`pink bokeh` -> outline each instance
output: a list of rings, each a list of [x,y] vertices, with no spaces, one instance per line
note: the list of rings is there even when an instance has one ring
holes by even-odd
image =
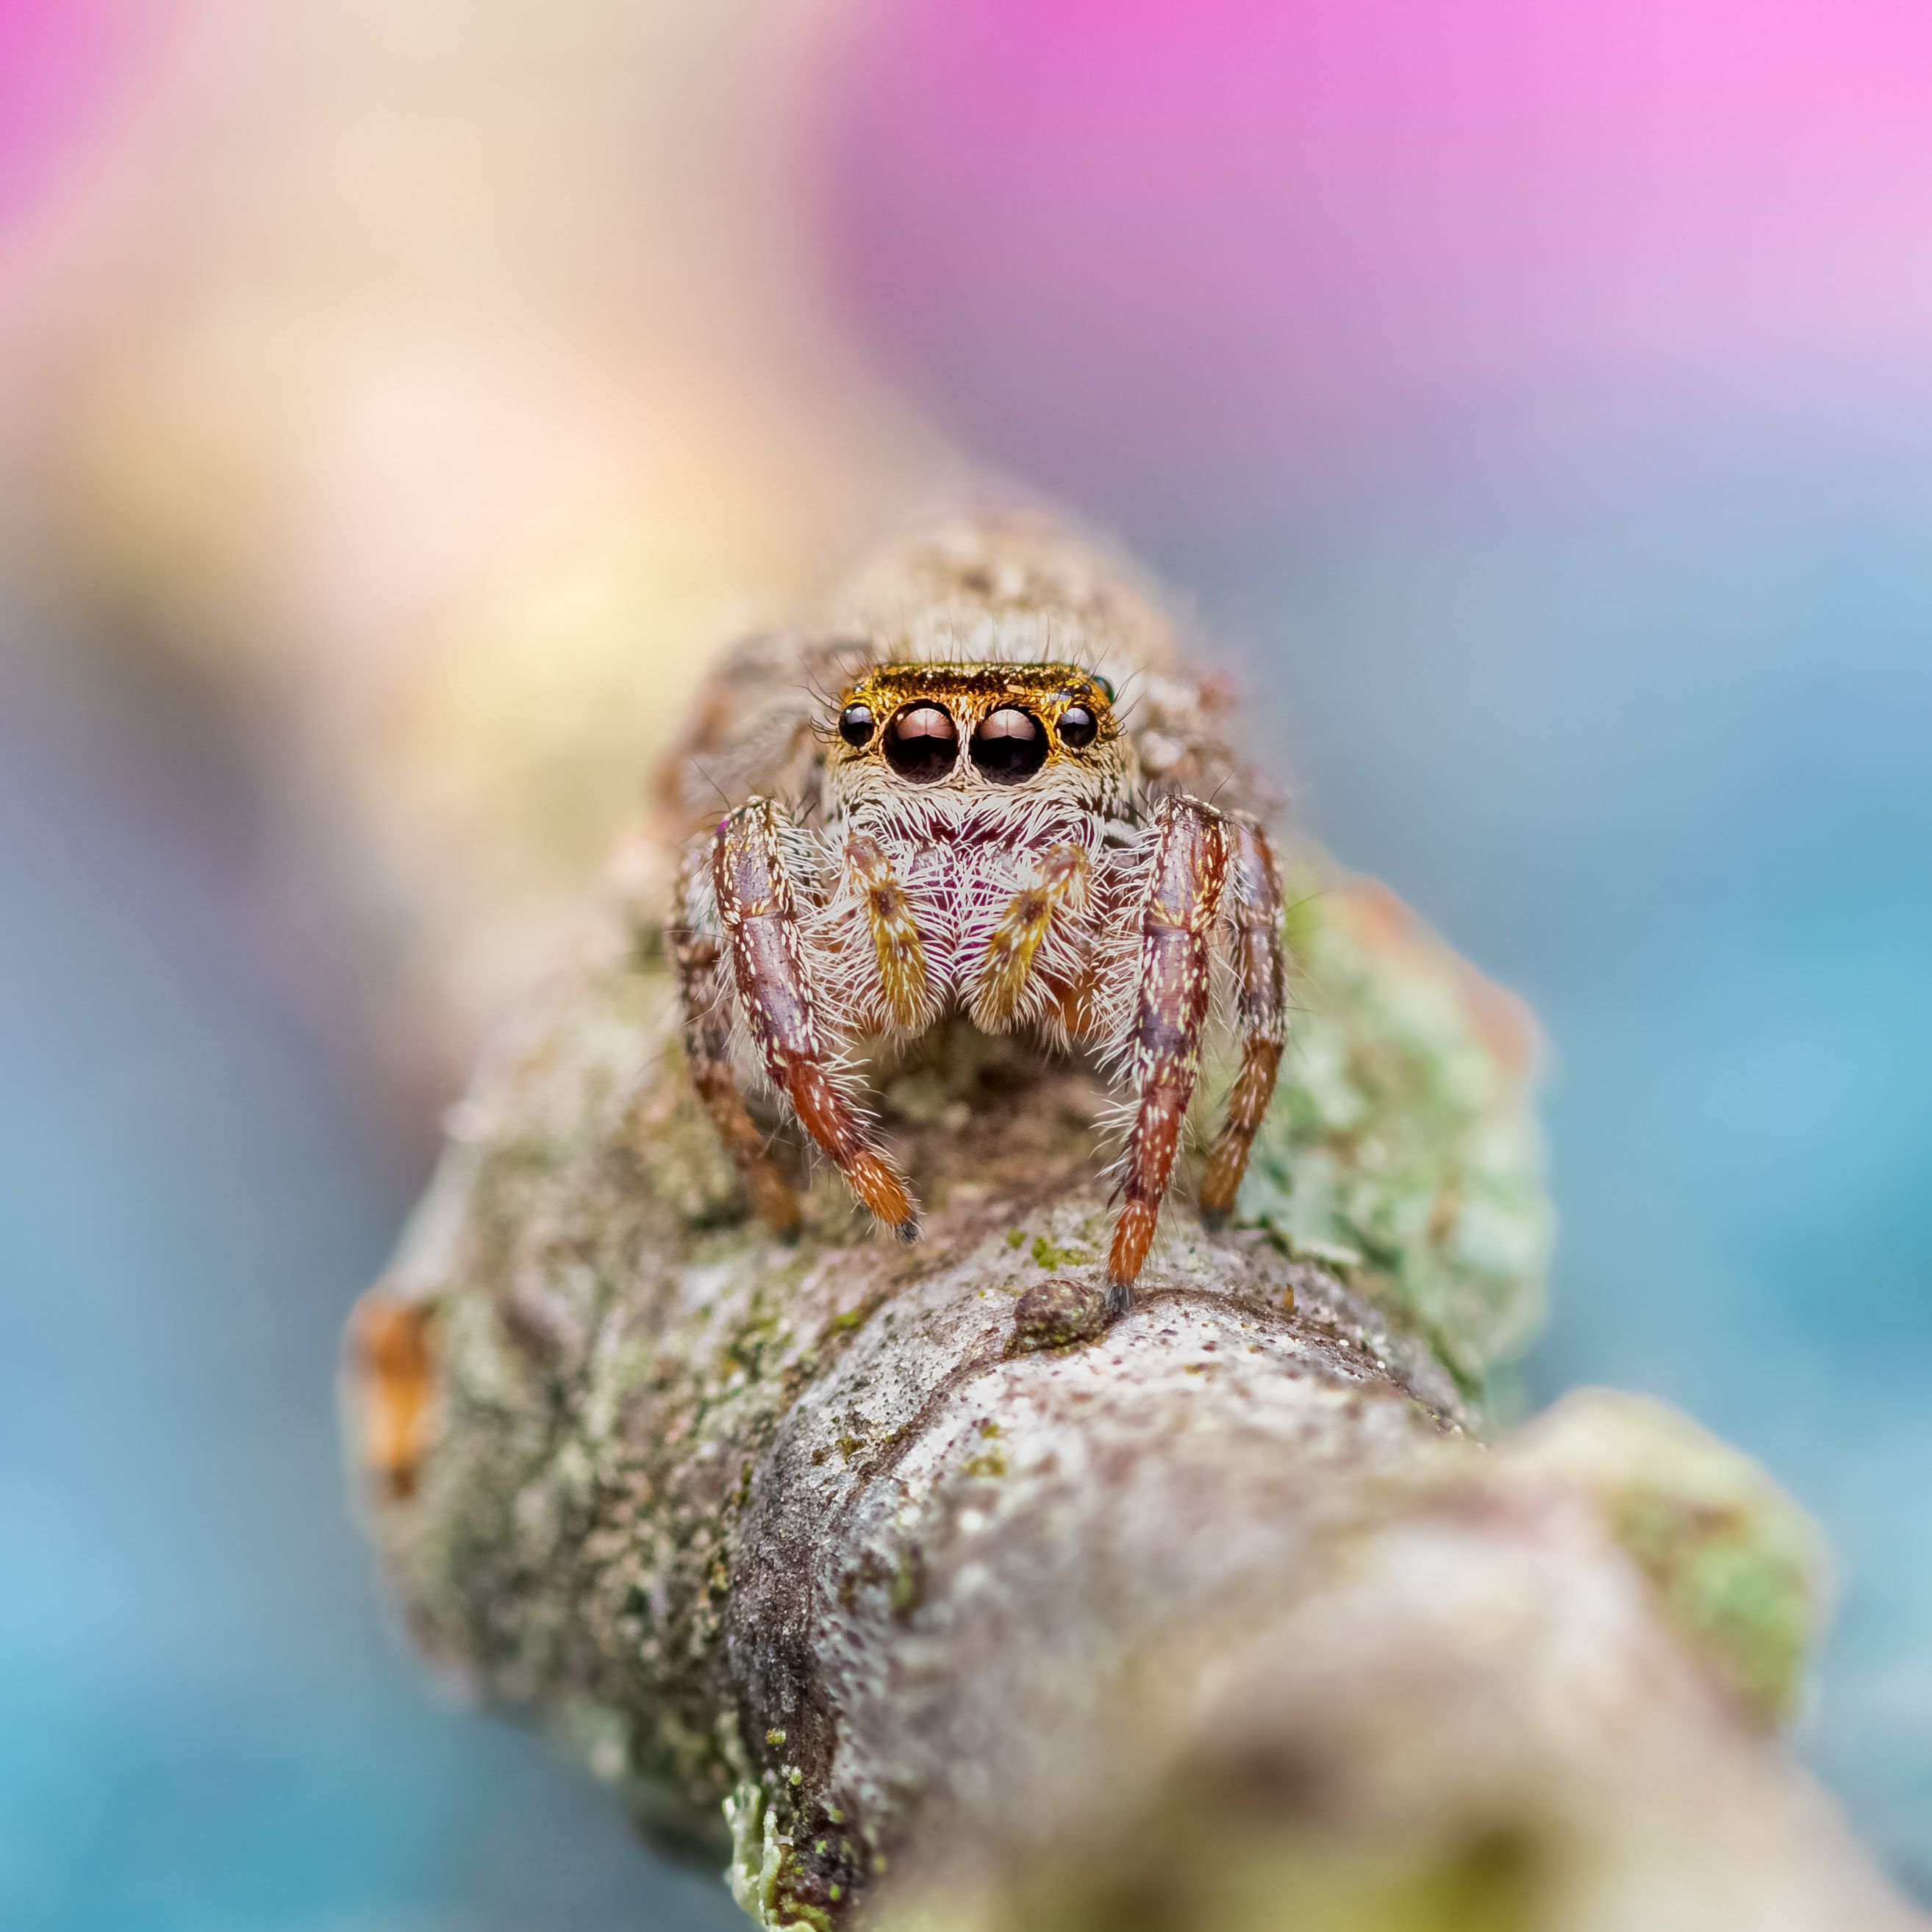
[[[826,121],[833,250],[848,303],[902,370],[997,454],[1059,479],[1075,468],[1293,474],[1370,446],[1397,453],[1432,431],[1510,433],[1513,420],[1580,406],[1676,410],[1688,395],[1738,409],[1924,406],[1932,394],[1932,4],[1898,0],[878,0],[850,44]]]
[[[0,238],[41,205],[63,183],[106,128],[146,57],[154,49],[168,7],[164,0],[0,0]]]

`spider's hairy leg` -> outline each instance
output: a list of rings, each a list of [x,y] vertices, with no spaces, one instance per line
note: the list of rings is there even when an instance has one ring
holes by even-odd
[[[806,970],[796,892],[784,860],[780,809],[769,800],[754,799],[731,813],[715,833],[712,868],[718,914],[728,935],[736,992],[770,1078],[790,1105],[802,1126],[838,1168],[860,1202],[907,1241],[917,1238],[916,1215],[904,1179],[871,1139],[867,1125],[830,1066],[816,1000]]]
[[[1108,1312],[1122,1314],[1132,1305],[1133,1284],[1144,1262],[1170,1180],[1198,1070],[1201,1039],[1210,1001],[1210,935],[1219,914],[1228,861],[1226,820],[1211,807],[1181,795],[1163,800],[1154,814],[1152,860],[1139,910],[1139,941],[1130,1064],[1137,1097],[1120,1187],[1122,1204],[1106,1267]]]
[[[1283,895],[1272,850],[1261,824],[1246,814],[1228,815],[1232,861],[1226,926],[1237,991],[1237,1019],[1242,1052],[1239,1071],[1229,1094],[1225,1121],[1212,1149],[1199,1188],[1198,1203],[1204,1220],[1216,1226],[1231,1211],[1248,1162],[1252,1144],[1273,1096],[1287,1033],[1286,968],[1282,940]]]
[[[848,874],[862,900],[886,1012],[894,1026],[908,1032],[920,1028],[931,1018],[932,1007],[924,949],[909,900],[881,844],[871,836],[855,832],[847,838],[843,854]]]
[[[730,1064],[730,1045],[733,1010],[726,937],[718,914],[712,883],[711,834],[694,840],[686,854],[679,883],[679,922],[671,932],[687,1057],[694,1086],[757,1212],[776,1232],[789,1237],[799,1229],[802,1215],[797,1194],[767,1152],[764,1136],[748,1111]]]
[[[1075,910],[1084,898],[1091,872],[1087,851],[1073,843],[1060,843],[1047,848],[1039,861],[1037,880],[1014,896],[988,939],[972,1004],[972,1018],[982,1031],[998,1031],[1012,1024],[1041,946],[1058,920]]]

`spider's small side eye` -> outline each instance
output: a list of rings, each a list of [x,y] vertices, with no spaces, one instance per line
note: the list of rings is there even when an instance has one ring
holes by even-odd
[[[1110,705],[1116,701],[1117,694],[1115,687],[1112,680],[1105,676],[1095,674],[1091,680]]]
[[[860,703],[848,705],[841,713],[838,727],[840,736],[848,745],[856,748],[862,747],[872,740],[874,728],[874,716],[869,707]]]
[[[944,777],[956,764],[958,752],[958,731],[951,716],[942,708],[932,704],[915,704],[901,710],[892,720],[885,735],[885,757],[892,770],[914,783],[930,782]]]
[[[997,783],[1016,783],[1036,773],[1045,763],[1048,752],[1046,732],[1039,722],[1029,714],[1015,707],[1004,707],[988,715],[974,733],[970,753],[974,764],[984,776]]]
[[[1081,748],[1092,742],[1097,732],[1097,723],[1092,712],[1083,706],[1069,706],[1060,716],[1058,728],[1061,741],[1071,748]]]

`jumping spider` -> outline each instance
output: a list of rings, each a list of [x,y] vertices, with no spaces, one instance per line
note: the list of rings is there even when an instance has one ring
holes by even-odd
[[[908,1242],[918,1237],[917,1213],[904,1178],[874,1136],[844,1055],[861,1042],[910,1040],[960,1009],[985,1033],[1030,1028],[1055,1045],[1091,1044],[1132,1105],[1105,1284],[1110,1312],[1130,1307],[1169,1182],[1198,1071],[1217,957],[1230,969],[1241,1062],[1199,1189],[1199,1207],[1210,1222],[1229,1211],[1275,1084],[1287,1024],[1280,883],[1266,834],[1256,818],[1150,786],[1108,680],[1076,663],[927,660],[860,664],[819,718],[799,797],[750,796],[686,849],[673,935],[693,1082],[758,1211],[782,1230],[796,1228],[800,1207],[747,1109],[731,1056],[741,1027],[780,1099],[868,1210]]]

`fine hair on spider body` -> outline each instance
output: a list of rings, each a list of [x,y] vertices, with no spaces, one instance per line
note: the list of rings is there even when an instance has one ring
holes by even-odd
[[[1211,1224],[1229,1213],[1275,1084],[1288,1025],[1281,883],[1260,816],[1203,796],[1256,793],[1211,728],[1213,692],[1131,650],[1136,626],[1111,616],[1089,554],[1024,526],[984,520],[950,528],[898,554],[896,612],[826,645],[759,640],[724,668],[710,737],[685,760],[736,802],[683,850],[672,935],[692,1082],[758,1211],[781,1231],[800,1226],[800,1204],[748,1110],[734,1057],[742,1043],[795,1121],[879,1222],[914,1240],[919,1216],[904,1177],[875,1136],[849,1059],[858,1048],[914,1040],[955,1012],[989,1035],[1018,1030],[1094,1048],[1130,1109],[1104,1286],[1109,1313],[1130,1307],[1178,1155],[1220,973],[1231,985],[1240,1066],[1199,1184],[1199,1209]],[[1130,673],[1141,698],[1130,729],[1115,696]]]

